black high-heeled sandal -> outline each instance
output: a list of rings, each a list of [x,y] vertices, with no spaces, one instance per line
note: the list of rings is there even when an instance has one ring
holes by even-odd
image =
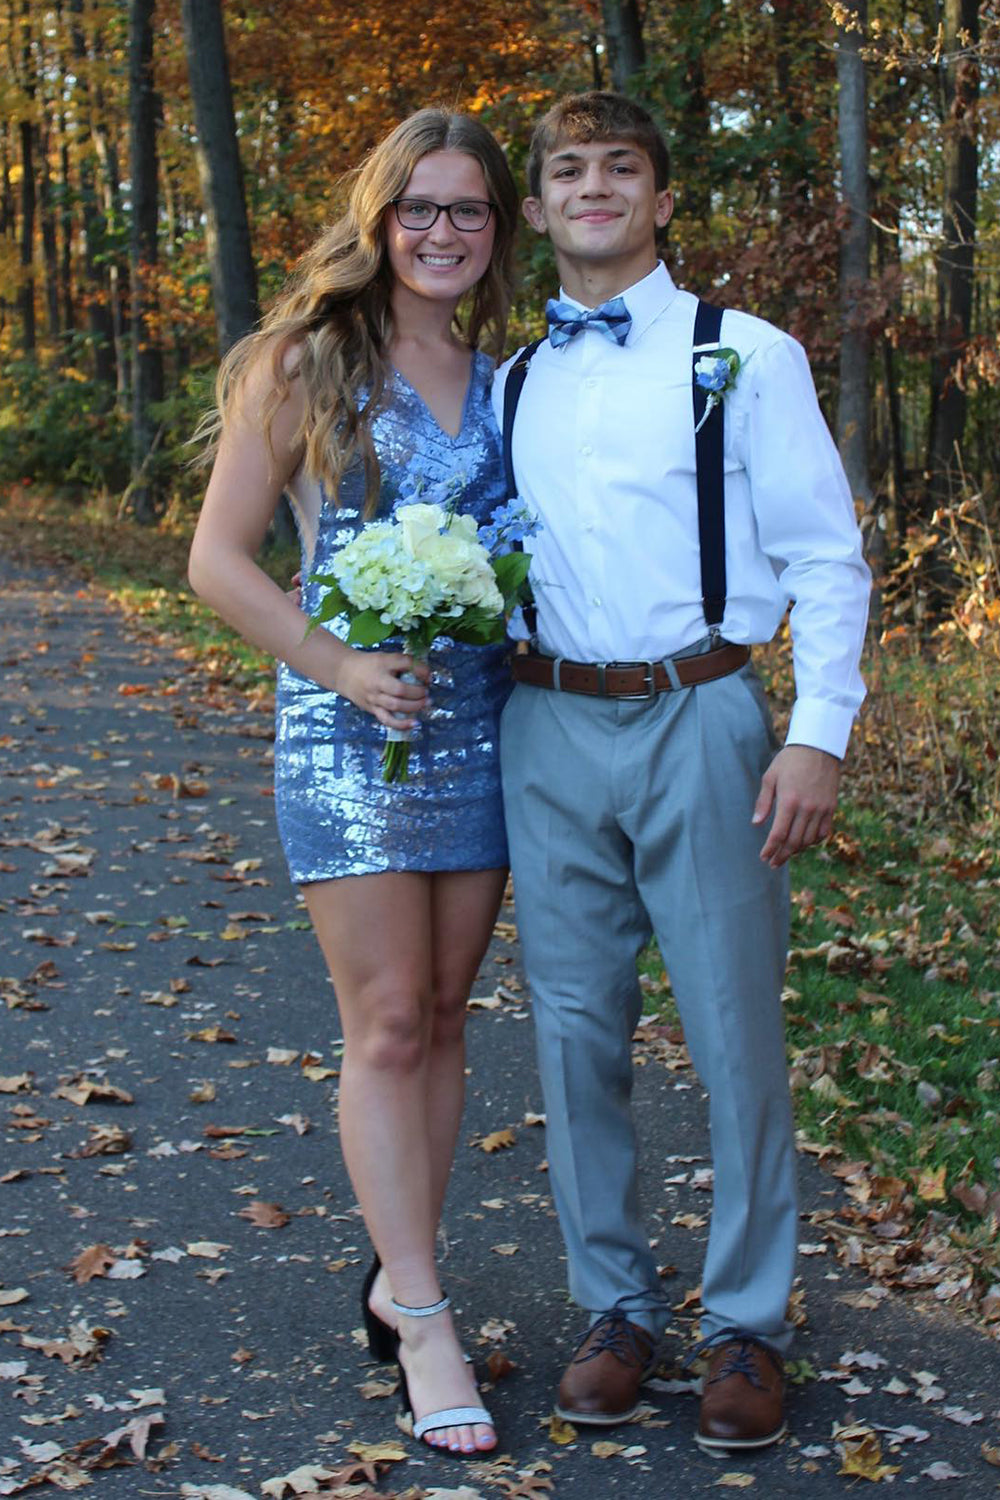
[[[361,1288],[361,1309],[371,1354],[379,1363],[390,1363],[397,1359],[400,1340],[399,1332],[389,1325],[370,1308],[369,1301],[370,1295],[381,1268],[381,1261],[376,1251]]]
[[[415,1419],[405,1370],[399,1357],[398,1346],[401,1341],[397,1339],[397,1364],[403,1414],[411,1419],[413,1437],[423,1447],[435,1452],[463,1458],[483,1457],[494,1450],[475,1447],[469,1450],[436,1445],[423,1442],[424,1434],[429,1431],[467,1426],[486,1425],[495,1430],[495,1425],[489,1412],[483,1406],[469,1406],[443,1409],[432,1412],[419,1419]],[[393,1297],[392,1305],[400,1314],[414,1318],[435,1316],[451,1306],[450,1296],[444,1295],[438,1302],[423,1307],[413,1308],[402,1304]]]

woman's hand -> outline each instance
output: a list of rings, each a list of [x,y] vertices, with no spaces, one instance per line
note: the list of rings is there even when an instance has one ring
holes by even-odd
[[[337,667],[335,690],[374,717],[387,728],[407,730],[416,727],[419,714],[431,705],[426,686],[429,679],[429,669],[426,663],[403,653],[374,652],[347,648]],[[416,684],[400,681],[403,672],[410,672],[420,680]]]

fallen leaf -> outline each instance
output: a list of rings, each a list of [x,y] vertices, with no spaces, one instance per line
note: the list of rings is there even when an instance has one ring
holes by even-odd
[[[231,1248],[228,1244],[213,1242],[188,1242],[185,1247],[187,1254],[196,1257],[213,1259],[217,1258],[223,1253]]]
[[[967,1477],[965,1471],[957,1471],[948,1461],[937,1461],[921,1471],[921,1474],[935,1481],[944,1481],[963,1477]]]
[[[846,1476],[858,1476],[876,1482],[900,1472],[900,1466],[883,1464],[880,1443],[876,1434],[871,1428],[860,1425],[845,1427],[835,1427],[833,1437],[842,1449],[843,1462],[838,1474]]]
[[[730,1471],[720,1476],[714,1483],[714,1487],[727,1487],[743,1489],[751,1487],[755,1484],[754,1476],[746,1472]]]
[[[186,1482],[181,1484],[180,1493],[182,1500],[256,1500],[247,1491],[224,1484],[197,1485]]]
[[[409,1452],[397,1442],[390,1441],[374,1444],[368,1444],[361,1441],[355,1441],[346,1445],[346,1450],[365,1463],[385,1462],[390,1463],[401,1462],[409,1458]]]
[[[578,1436],[577,1429],[571,1424],[554,1414],[549,1418],[548,1429],[549,1440],[561,1446],[565,1446],[576,1441]]]
[[[626,1445],[608,1440],[593,1442],[590,1451],[596,1457],[604,1459],[619,1455],[625,1451]]]
[[[481,1491],[463,1485],[459,1489],[445,1488],[434,1488],[426,1490],[422,1489],[417,1492],[421,1500],[485,1500]]]
[[[52,1097],[66,1099],[81,1107],[92,1102],[134,1104],[134,1097],[127,1091],[101,1081],[88,1079],[81,1074],[77,1074],[54,1090]]]
[[[126,1131],[115,1125],[98,1124],[90,1127],[89,1139],[72,1154],[78,1158],[89,1158],[100,1155],[120,1155],[128,1152],[132,1146],[132,1136]]]
[[[0,1093],[11,1094],[21,1092],[31,1092],[33,1074],[26,1072],[16,1075],[0,1075]]]
[[[318,1465],[302,1465],[289,1473],[264,1482],[261,1486],[262,1494],[275,1500],[280,1500],[289,1492],[294,1495],[315,1494],[317,1485],[333,1476],[333,1471]]]
[[[187,1040],[213,1044],[232,1044],[238,1040],[234,1034],[226,1030],[219,1023],[187,1034]]]
[[[77,1284],[85,1284],[93,1279],[106,1276],[109,1268],[114,1264],[117,1258],[109,1245],[98,1243],[84,1249],[65,1267],[72,1275]]]
[[[256,1226],[270,1229],[283,1227],[289,1223],[291,1217],[280,1205],[269,1203],[260,1200],[256,1200],[240,1211],[238,1216],[250,1222]]]
[[[946,1406],[941,1409],[941,1415],[947,1419],[963,1426],[969,1426],[982,1421],[984,1416],[983,1411],[971,1412],[963,1408]]]
[[[918,1196],[925,1201],[944,1201],[948,1196],[945,1186],[947,1166],[942,1166],[935,1170],[927,1169],[920,1175],[916,1189]]]
[[[105,1436],[102,1440],[105,1452],[114,1450],[126,1439],[135,1458],[141,1461],[146,1457],[146,1448],[152,1427],[164,1425],[164,1417],[162,1412],[154,1412],[145,1416],[135,1418],[122,1427]]]
[[[0,1306],[11,1306],[29,1300],[30,1295],[26,1288],[21,1287],[6,1290],[0,1289]]]
[[[516,1144],[516,1132],[510,1128],[505,1128],[491,1133],[480,1139],[475,1140],[472,1144],[489,1154],[512,1147]]]
[[[490,1381],[496,1383],[511,1373],[517,1366],[503,1351],[493,1350],[487,1358],[487,1369]]]
[[[840,1357],[838,1364],[848,1368],[855,1367],[872,1370],[876,1370],[887,1365],[887,1360],[883,1357],[870,1351],[855,1352],[848,1350]]]
[[[372,1400],[383,1399],[392,1395],[399,1389],[398,1382],[394,1380],[382,1381],[373,1379],[360,1383],[357,1388],[364,1400]]]

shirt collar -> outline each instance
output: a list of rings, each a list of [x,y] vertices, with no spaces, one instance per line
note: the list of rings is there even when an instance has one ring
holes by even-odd
[[[654,269],[638,282],[620,292],[632,319],[632,325],[626,343],[627,347],[634,344],[661,313],[667,308],[677,295],[678,289],[663,262],[659,260]],[[559,298],[585,311],[585,306],[569,295],[560,287]]]

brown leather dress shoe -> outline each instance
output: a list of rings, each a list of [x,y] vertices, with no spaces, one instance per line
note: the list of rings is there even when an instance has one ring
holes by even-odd
[[[703,1385],[697,1443],[708,1452],[722,1452],[763,1448],[777,1441],[786,1431],[783,1409],[784,1381],[783,1361],[777,1353],[754,1335],[733,1329],[731,1338],[712,1347],[711,1361]]]
[[[556,1407],[556,1414],[569,1422],[609,1426],[629,1420],[639,1408],[638,1394],[641,1383],[657,1366],[658,1341],[641,1326],[629,1321],[622,1309],[616,1306],[596,1320],[577,1348],[560,1382]]]

